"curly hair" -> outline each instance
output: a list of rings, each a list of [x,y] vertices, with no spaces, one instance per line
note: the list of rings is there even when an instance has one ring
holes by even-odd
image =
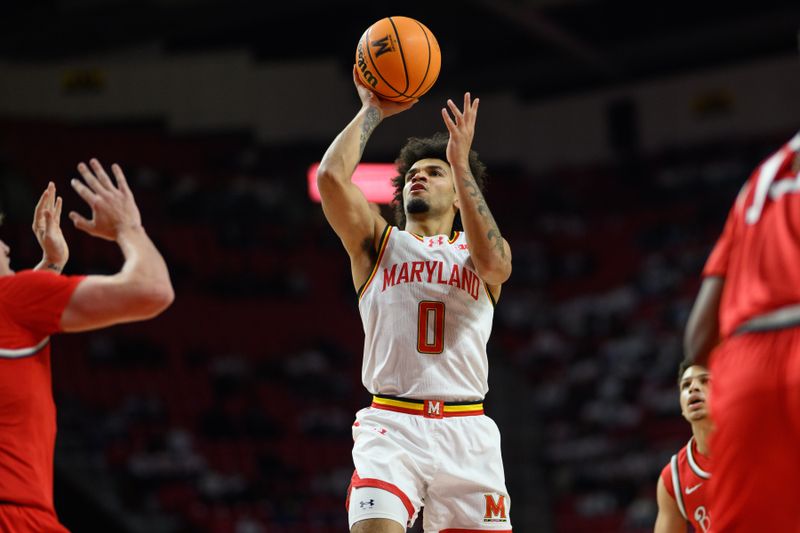
[[[405,183],[405,175],[414,163],[423,159],[433,158],[447,161],[446,150],[450,136],[446,133],[438,132],[430,137],[422,138],[413,137],[408,139],[395,162],[398,175],[391,179],[395,189],[394,197],[392,203],[395,213],[395,220],[398,227],[403,228],[406,222],[403,194],[403,190]],[[471,150],[469,156],[469,167],[480,190],[484,191],[486,182],[486,166],[479,160],[477,151]],[[454,229],[461,229],[460,217],[457,213],[454,223]]]

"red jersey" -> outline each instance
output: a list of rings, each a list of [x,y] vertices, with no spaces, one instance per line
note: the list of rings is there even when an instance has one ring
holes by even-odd
[[[0,501],[53,511],[53,460],[56,430],[56,411],[52,395],[49,335],[59,331],[61,316],[73,292],[83,277],[65,277],[50,272],[24,271],[14,275],[0,276],[0,428]]]
[[[687,444],[676,454],[672,456],[670,463],[665,466],[661,473],[661,478],[667,491],[676,502],[679,510],[685,519],[692,524],[697,533],[706,533],[711,528],[711,520],[708,509],[708,500],[706,488],[706,481],[710,478],[709,467],[710,459],[698,452],[693,436]]]
[[[719,314],[721,336],[726,337],[747,320],[785,306],[800,303],[800,234],[800,174],[792,168],[800,146],[800,133],[760,165],[745,184],[730,212],[723,231],[704,268],[703,276],[720,276],[725,278]]]

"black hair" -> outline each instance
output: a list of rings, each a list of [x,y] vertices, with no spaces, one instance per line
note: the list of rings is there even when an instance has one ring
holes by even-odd
[[[692,366],[700,366],[705,368],[704,365],[691,361],[685,358],[679,365],[678,370],[677,381],[678,387],[680,387],[683,375],[688,368]]]
[[[446,150],[449,140],[449,133],[438,132],[430,137],[422,138],[413,137],[408,140],[401,150],[395,162],[397,169],[398,175],[391,179],[395,189],[394,198],[392,203],[394,207],[397,227],[404,228],[406,221],[403,197],[403,190],[405,183],[405,175],[414,163],[422,159],[435,158],[447,162]],[[471,150],[469,156],[469,167],[478,186],[481,191],[485,190],[486,176],[486,166],[479,159],[477,151]],[[453,225],[460,227],[460,216],[457,215]]]

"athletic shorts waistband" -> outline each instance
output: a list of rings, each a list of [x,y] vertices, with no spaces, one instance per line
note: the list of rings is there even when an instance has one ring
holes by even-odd
[[[734,334],[753,333],[770,331],[795,327],[800,325],[800,304],[794,304],[777,309],[764,314],[751,318],[736,328]]]
[[[374,395],[371,407],[386,410],[421,416],[428,418],[440,418],[484,415],[483,401],[473,402],[447,402],[440,400],[430,400],[412,399],[381,395]]]

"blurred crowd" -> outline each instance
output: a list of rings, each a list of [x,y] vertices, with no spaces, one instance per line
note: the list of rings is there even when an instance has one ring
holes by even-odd
[[[94,504],[114,508],[128,531],[242,533],[341,532],[346,519],[344,497],[352,471],[350,430],[355,412],[370,400],[360,383],[362,332],[346,256],[316,205],[305,195],[305,170],[323,153],[318,147],[262,148],[243,135],[175,138],[157,125],[69,127],[60,124],[9,122],[0,158],[0,207],[7,215],[2,238],[12,246],[12,268],[21,269],[36,264],[29,220],[39,189],[53,178],[69,209],[78,204],[67,184],[77,159],[93,156],[123,165],[142,211],[145,226],[168,260],[176,290],[176,304],[158,321],[54,340],[54,386],[59,413],[59,473],[110,487],[110,502],[99,499]],[[702,266],[723,224],[726,210],[750,171],[785,132],[773,138],[728,141],[713,145],[680,147],[654,156],[532,175],[508,164],[489,164],[488,201],[514,253],[514,270],[497,307],[489,358],[520,376],[535,416],[509,424],[498,416],[506,447],[523,425],[534,429],[539,445],[505,456],[522,457],[540,473],[541,502],[515,498],[515,488],[531,482],[518,476],[527,465],[505,464],[514,508],[537,507],[556,532],[651,531],[656,512],[655,487],[659,470],[690,436],[689,425],[680,417],[676,382],[683,328],[696,291]],[[65,229],[72,253],[66,273],[108,272],[121,263],[117,251]],[[507,385],[491,378],[494,390]]]

